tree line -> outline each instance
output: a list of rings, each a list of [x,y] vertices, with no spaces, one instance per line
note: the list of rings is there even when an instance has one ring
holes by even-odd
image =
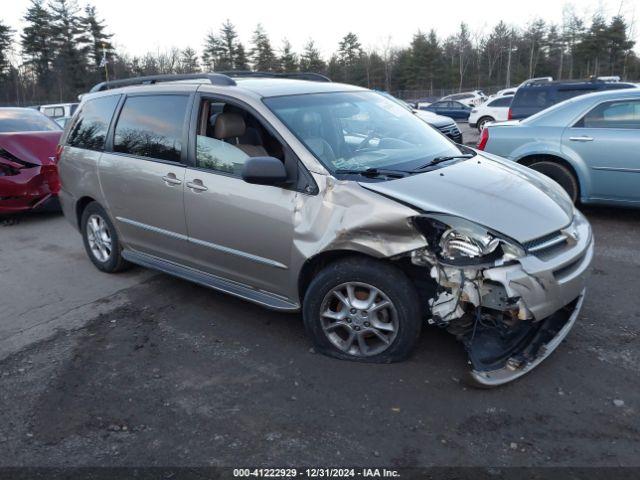
[[[640,59],[634,50],[635,43],[630,36],[631,27],[621,14],[608,18],[599,13],[586,20],[567,5],[560,23],[549,23],[535,18],[522,27],[500,21],[488,31],[473,32],[463,21],[455,34],[442,39],[434,29],[416,32],[408,46],[393,46],[391,38],[383,45],[374,48],[364,47],[356,33],[349,32],[337,42],[336,49],[328,58],[324,57],[311,37],[298,53],[286,38],[275,45],[264,26],[257,24],[247,47],[241,40],[233,23],[227,19],[205,36],[199,53],[194,47],[176,48],[134,56],[115,50],[107,24],[90,3],[80,7],[75,0],[32,0],[23,17],[25,27],[18,33],[0,19],[0,103],[26,105],[56,101],[71,101],[101,80],[145,75],[209,71],[250,70],[272,72],[316,72],[325,74],[333,80],[389,91],[406,98],[479,88],[496,88],[516,85],[527,78],[549,76],[560,79],[615,75],[631,80],[640,79]]]

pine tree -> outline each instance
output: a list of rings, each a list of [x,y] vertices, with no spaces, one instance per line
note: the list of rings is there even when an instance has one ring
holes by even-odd
[[[300,70],[304,72],[311,72],[320,73],[325,71],[327,67],[320,54],[319,50],[317,49],[313,40],[309,39],[305,46],[300,58]]]
[[[180,56],[179,63],[177,70],[178,73],[195,73],[199,71],[199,68],[197,54],[193,48],[188,47],[180,52]]]
[[[204,63],[209,70],[246,70],[248,67],[244,48],[237,38],[238,36],[234,26],[228,19],[220,26],[219,35],[209,33],[205,41],[205,45],[202,58]]]
[[[224,49],[222,41],[214,34],[210,31],[205,40],[205,44],[203,50],[202,60],[207,70],[213,71],[216,70],[227,70],[232,69],[230,65],[224,61]]]
[[[362,55],[362,48],[356,33],[348,32],[339,43],[338,58],[342,65],[348,67],[355,65]]]
[[[227,19],[222,25],[220,31],[221,54],[224,64],[229,67],[227,68],[232,70],[236,68],[235,59],[237,44],[237,34],[234,25]]]
[[[25,59],[25,64],[34,73],[37,83],[47,91],[51,81],[51,72],[53,57],[54,56],[52,42],[51,16],[49,12],[45,7],[42,0],[31,0],[31,4],[27,10],[23,19],[26,24],[22,32],[20,39],[22,53]]]
[[[252,39],[252,47],[250,52],[250,56],[253,63],[254,70],[267,72],[272,71],[276,71],[278,62],[270,41],[268,36],[261,24],[258,24],[254,32]]]
[[[238,42],[235,51],[235,69],[241,71],[245,71],[250,70],[249,62],[246,55],[245,49],[242,43]]]
[[[286,39],[284,39],[280,57],[279,61],[281,69],[285,72],[293,72],[297,71],[298,67],[298,57],[293,50],[291,43]]]
[[[91,64],[97,68],[100,66],[104,52],[110,56],[114,54],[114,48],[110,41],[114,34],[105,33],[106,27],[103,21],[99,20],[97,14],[95,6],[89,4],[85,6],[84,15],[81,20],[82,27],[83,27],[89,40],[88,51],[88,57]]]
[[[9,57],[12,47],[13,36],[14,32],[11,28],[0,21],[0,78],[6,78],[11,69],[11,65]]]
[[[626,61],[634,46],[635,42],[627,37],[627,25],[622,16],[618,15],[613,17],[607,30],[609,60],[608,71],[609,75],[619,74],[626,78]]]
[[[87,61],[90,41],[83,27],[80,10],[75,0],[52,0],[50,4],[51,16],[52,43],[55,55],[53,64],[58,81],[60,98],[69,98],[86,88],[86,79]]]

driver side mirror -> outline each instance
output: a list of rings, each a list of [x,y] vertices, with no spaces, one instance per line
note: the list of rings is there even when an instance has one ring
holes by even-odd
[[[245,182],[253,184],[266,185],[276,185],[284,183],[287,179],[287,175],[284,164],[281,160],[273,157],[250,157],[244,164],[242,171],[242,177]]]

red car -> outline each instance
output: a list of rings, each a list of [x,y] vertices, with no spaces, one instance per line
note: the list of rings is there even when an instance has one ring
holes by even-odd
[[[0,215],[15,213],[36,209],[56,208],[57,202],[56,195],[60,188],[56,166],[56,150],[62,131],[58,125],[40,112],[27,108],[0,108]]]

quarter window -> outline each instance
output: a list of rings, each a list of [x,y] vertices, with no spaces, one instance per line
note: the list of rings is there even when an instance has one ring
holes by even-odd
[[[181,158],[184,125],[189,97],[184,95],[146,95],[127,98],[117,121],[114,134],[114,151],[144,157],[179,162]]]
[[[488,104],[489,107],[506,107],[510,105],[512,100],[512,97],[502,97],[495,100]]]
[[[640,101],[616,101],[600,104],[584,116],[577,126],[587,128],[602,128],[625,129],[640,129]]]
[[[102,151],[104,148],[106,136],[111,119],[120,97],[119,95],[112,95],[86,101],[81,110],[69,134],[67,144],[74,147],[91,150]]]

